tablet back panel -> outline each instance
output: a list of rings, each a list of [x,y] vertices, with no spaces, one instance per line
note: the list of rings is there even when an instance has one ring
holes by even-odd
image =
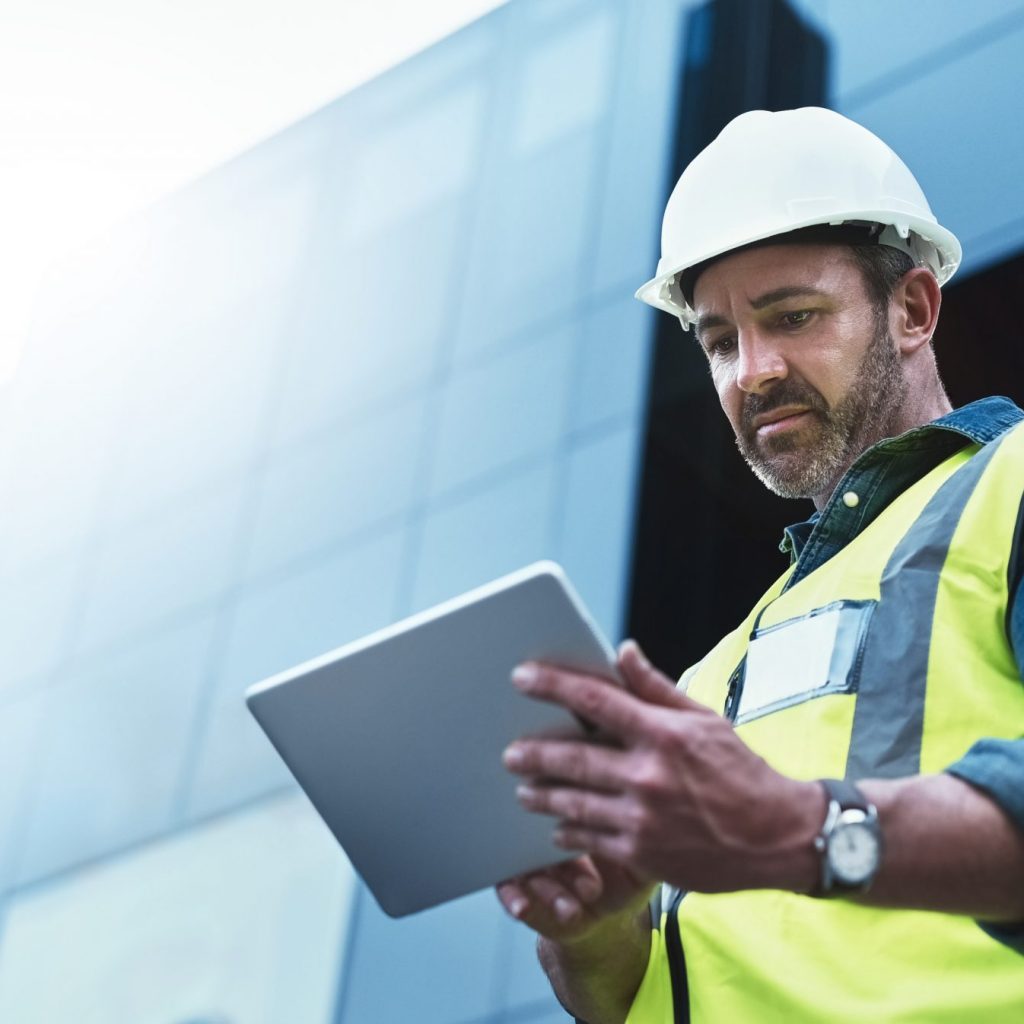
[[[247,697],[249,707],[387,914],[405,915],[494,884],[502,879],[564,859],[568,854],[552,843],[553,820],[524,812],[513,797],[516,781],[501,765],[504,746],[518,736],[554,729],[579,734],[579,724],[564,710],[525,698],[509,683],[512,668],[531,658],[614,677],[614,652],[593,625],[557,564],[542,562],[250,688]]]

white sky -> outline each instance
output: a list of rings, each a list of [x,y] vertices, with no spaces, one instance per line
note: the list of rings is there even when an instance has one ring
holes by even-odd
[[[0,384],[12,374],[29,322],[31,302],[43,267],[54,255],[219,164],[497,6],[501,0],[87,0],[0,0]]]

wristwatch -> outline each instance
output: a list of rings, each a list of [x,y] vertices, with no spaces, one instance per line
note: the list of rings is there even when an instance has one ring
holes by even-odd
[[[880,868],[883,850],[883,839],[876,809],[853,783],[833,779],[821,779],[828,801],[828,807],[821,831],[815,839],[814,845],[820,857],[820,879],[812,895],[827,897],[867,892]]]

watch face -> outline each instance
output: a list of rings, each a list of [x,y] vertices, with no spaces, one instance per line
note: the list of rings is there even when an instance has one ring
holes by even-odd
[[[878,865],[879,855],[879,843],[874,830],[866,824],[858,822],[839,825],[831,836],[828,849],[828,858],[835,878],[842,884],[850,886],[860,885],[871,878]]]

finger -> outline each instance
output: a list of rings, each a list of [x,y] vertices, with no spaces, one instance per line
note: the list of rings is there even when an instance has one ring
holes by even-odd
[[[604,883],[599,870],[588,857],[578,857],[543,869],[542,873],[553,875],[568,890],[574,893],[585,903],[595,902],[604,893]],[[526,889],[526,885],[522,878],[514,878],[500,884],[497,888],[499,897],[504,906],[515,916],[522,917],[531,905]],[[522,913],[515,912],[521,905]]]
[[[512,675],[513,684],[522,692],[531,697],[560,705],[576,713],[585,720],[614,736],[634,739],[646,736],[651,724],[651,709],[626,690],[608,681],[534,662],[528,662],[517,666]]]
[[[557,828],[554,834],[556,844],[566,849],[582,850],[593,856],[600,857],[628,867],[635,873],[639,874],[629,858],[632,852],[629,839],[622,833],[607,831],[580,825],[565,823]]]
[[[528,910],[530,905],[529,897],[525,888],[517,878],[499,884],[496,889],[499,900],[507,912],[515,919],[522,919]]]
[[[583,909],[581,901],[552,871],[535,872],[525,878],[525,884],[534,897],[560,922],[564,924],[572,921],[582,915]]]
[[[556,817],[567,823],[585,825],[589,827],[619,831],[626,826],[624,806],[621,798],[570,788],[540,786],[522,783],[516,790],[518,801],[529,811]]]
[[[630,691],[645,702],[675,709],[693,710],[702,707],[686,696],[682,690],[678,689],[674,681],[651,665],[636,640],[628,639],[620,645],[618,653],[618,664]]]
[[[508,770],[517,774],[548,779],[572,782],[588,788],[618,792],[625,788],[630,755],[624,752],[582,740],[566,741],[524,738],[509,745],[503,753],[503,762]]]
[[[585,904],[595,903],[604,892],[604,885],[600,875],[589,858],[581,857],[558,864],[552,869],[565,887],[573,892]]]

